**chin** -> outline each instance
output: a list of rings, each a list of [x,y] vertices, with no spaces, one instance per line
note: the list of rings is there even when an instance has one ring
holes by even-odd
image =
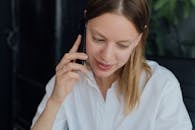
[[[101,78],[105,78],[109,77],[115,73],[112,71],[105,71],[95,70],[93,71],[95,75],[95,76]]]
[[[96,62],[90,62],[94,64],[91,65],[94,67],[91,67],[93,71],[95,76],[101,78],[105,78],[109,77],[113,75],[115,71],[115,66],[111,66],[113,67],[109,69],[102,68],[98,66]]]

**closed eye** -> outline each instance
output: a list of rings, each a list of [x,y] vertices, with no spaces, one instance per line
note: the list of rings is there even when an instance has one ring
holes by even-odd
[[[118,47],[122,49],[128,48],[129,47],[129,43],[128,45],[126,44],[117,44]]]
[[[95,42],[100,43],[105,42],[105,39],[96,37],[92,37],[92,38]]]

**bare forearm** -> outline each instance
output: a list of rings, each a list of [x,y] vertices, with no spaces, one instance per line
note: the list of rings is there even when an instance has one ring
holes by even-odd
[[[57,113],[61,103],[56,102],[51,99],[49,99],[46,106],[44,110],[37,121],[36,121],[34,125],[31,129],[32,130],[52,130],[52,127]]]

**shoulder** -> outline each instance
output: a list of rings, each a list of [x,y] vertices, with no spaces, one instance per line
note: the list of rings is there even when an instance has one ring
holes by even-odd
[[[167,68],[160,65],[157,62],[153,61],[147,61],[147,63],[150,67],[152,72],[151,77],[146,84],[143,91],[141,101],[141,105],[143,105],[143,109],[152,113],[151,115],[154,115],[156,125],[156,129],[164,129],[169,128],[178,129],[180,126],[180,129],[190,128],[191,126],[190,119],[186,110],[185,105],[184,105],[181,91],[179,82],[178,81],[174,74],[168,69]],[[145,109],[146,107],[145,106],[147,102],[147,108],[149,108],[150,109]],[[177,122],[176,124],[174,123]]]
[[[147,61],[147,64],[150,66],[151,70],[151,76],[149,80],[146,83],[142,90],[142,96],[146,97],[149,96],[150,98],[147,100],[151,100],[151,95],[156,98],[152,98],[152,100],[158,104],[162,100],[169,98],[169,99],[171,98],[175,100],[179,100],[176,98],[181,97],[181,90],[179,81],[177,79],[173,73],[168,69],[167,68],[160,65],[157,62],[153,61]],[[169,101],[168,99],[167,101]]]
[[[173,73],[168,69],[167,68],[160,65],[157,62],[153,61],[149,61],[148,59],[147,64],[150,66],[151,70],[151,77],[148,82],[150,84],[154,86],[158,86],[160,88],[158,89],[162,89],[166,88],[169,89],[173,88],[172,89],[176,87],[179,87],[180,85],[177,79]]]
[[[168,80],[176,82],[178,82],[177,78],[175,76],[170,70],[165,67],[160,65],[155,61],[148,60],[147,63],[149,66],[150,66],[152,75],[150,75],[156,79],[156,80],[160,80],[160,81],[164,80]]]

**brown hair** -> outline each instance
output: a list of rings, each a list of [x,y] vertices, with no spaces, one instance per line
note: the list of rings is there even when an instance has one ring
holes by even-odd
[[[114,13],[125,16],[128,19],[134,24],[137,30],[141,35],[142,32],[142,37],[138,44],[131,54],[129,59],[127,63],[121,68],[119,82],[119,93],[122,93],[124,98],[125,104],[125,110],[124,110],[126,114],[133,110],[139,101],[140,99],[139,83],[141,75],[142,72],[145,71],[147,75],[146,83],[150,76],[151,75],[150,68],[146,63],[145,57],[144,54],[145,44],[148,33],[149,15],[149,10],[148,1],[146,0],[89,0],[88,3],[86,10],[87,10],[86,15],[86,21],[87,21],[94,18],[99,16],[105,13]]]

